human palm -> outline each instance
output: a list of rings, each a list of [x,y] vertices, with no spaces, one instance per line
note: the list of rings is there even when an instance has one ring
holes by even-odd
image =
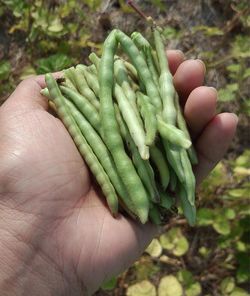
[[[46,99],[40,95],[40,91],[44,84],[44,77],[36,77],[27,80],[20,85],[0,109],[0,208],[11,215],[11,228],[24,243],[32,246],[31,251],[24,252],[23,259],[26,265],[33,264],[34,257],[43,257],[55,274],[55,281],[62,281],[67,283],[71,295],[79,295],[79,291],[86,289],[91,293],[97,289],[101,282],[113,275],[119,273],[136,260],[155,234],[156,229],[152,224],[142,225],[122,215],[117,218],[113,218],[106,206],[104,197],[91,176],[85,164],[62,123],[58,119],[48,112],[48,105]],[[236,128],[237,120],[234,115],[225,113],[215,116],[216,94],[214,89],[202,86],[205,69],[200,61],[186,61],[182,63],[183,57],[179,51],[169,51],[168,57],[176,88],[183,103],[186,119],[190,127],[199,157],[199,165],[194,168],[198,183],[204,177],[221,158],[229,144]],[[47,295],[36,291],[38,295]]]

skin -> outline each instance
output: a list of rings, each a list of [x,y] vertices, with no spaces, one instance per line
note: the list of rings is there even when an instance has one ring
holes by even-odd
[[[142,225],[121,215],[116,220],[112,217],[104,203],[102,193],[90,177],[89,172],[62,123],[48,112],[48,102],[39,92],[45,85],[43,76],[31,78],[21,83],[10,97],[0,108],[0,255],[0,287],[1,295],[81,295],[87,295],[97,290],[101,282],[109,277],[122,271],[139,257],[145,247],[156,234],[156,229],[150,224]],[[204,79],[204,68],[201,62],[193,60],[183,62],[183,54],[177,51],[168,51],[168,58],[176,87],[181,96],[184,107],[184,112],[193,135],[200,162],[194,169],[199,184],[225,153],[234,135],[237,123],[237,116],[228,113],[215,114],[216,93],[208,87],[202,86],[203,92],[199,91]],[[204,109],[204,103],[209,116],[205,119],[200,117]],[[192,80],[193,89],[189,88]]]

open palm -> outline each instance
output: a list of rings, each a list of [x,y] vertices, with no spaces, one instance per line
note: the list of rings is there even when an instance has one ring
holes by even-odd
[[[141,225],[121,215],[116,219],[111,216],[106,206],[104,197],[90,175],[86,166],[62,123],[47,111],[48,107],[46,99],[39,93],[44,84],[44,76],[39,76],[27,80],[21,83],[0,110],[0,209],[5,209],[6,217],[15,235],[24,245],[22,259],[25,266],[31,266],[34,273],[40,273],[42,278],[57,292],[52,295],[79,295],[80,291],[86,290],[91,294],[107,278],[124,270],[139,256],[155,234],[155,227],[151,225]],[[199,156],[199,165],[194,168],[198,183],[202,180],[224,154],[234,134],[237,123],[235,115],[226,113],[215,115],[216,103],[216,90],[203,86],[205,68],[199,60],[183,61],[183,55],[177,51],[168,51],[168,57],[176,88],[183,102],[186,119],[189,125]],[[29,287],[29,295],[50,295],[37,287]],[[43,271],[44,262],[48,269]]]

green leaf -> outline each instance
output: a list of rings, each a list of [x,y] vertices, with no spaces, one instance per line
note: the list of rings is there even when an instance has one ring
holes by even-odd
[[[236,36],[232,46],[232,53],[235,57],[236,58],[246,58],[250,57],[250,51],[249,53],[250,43],[250,39],[248,35],[243,35],[241,34]]]
[[[250,267],[250,258],[249,254],[245,253],[246,252],[241,252],[236,255],[237,262],[238,260],[239,267],[238,267],[236,276],[237,280],[238,283],[242,283],[246,282],[250,280],[249,265]]]
[[[159,257],[161,255],[162,251],[162,247],[158,239],[153,239],[150,244],[145,251],[147,253],[152,257]]]
[[[139,283],[133,285],[127,288],[126,296],[156,296],[156,289],[154,285],[150,282],[145,280]]]
[[[21,74],[20,79],[23,80],[33,75],[36,75],[36,71],[35,70],[31,65],[26,65],[28,66],[25,66],[22,70]]]
[[[250,150],[248,149],[246,149],[243,154],[236,158],[235,162],[235,166],[238,167],[250,168]]]
[[[116,286],[117,282],[117,278],[116,277],[112,277],[111,279],[105,282],[101,285],[101,289],[106,290],[113,290]]]
[[[222,281],[220,285],[220,289],[223,295],[225,295],[231,292],[232,292],[235,287],[235,279],[232,277],[228,277],[226,278]]]
[[[246,252],[247,251],[247,247],[245,243],[241,241],[237,241],[236,244],[236,250],[240,252]]]
[[[0,64],[0,80],[4,80],[8,78],[10,74],[11,70],[11,65],[9,61],[1,61]]]
[[[220,89],[218,92],[219,101],[224,102],[226,102],[231,101],[236,99],[236,92],[238,89],[238,84],[236,83],[231,83],[233,84],[229,84],[224,88]]]
[[[48,27],[48,31],[55,33],[58,33],[62,31],[63,29],[63,24],[62,24],[60,19],[58,18],[54,18],[51,23],[50,23]]]
[[[189,270],[180,270],[177,274],[177,278],[183,286],[184,291],[186,296],[196,296],[200,295],[201,291],[201,286],[199,282],[195,281],[195,280],[191,272],[187,271]]]
[[[222,162],[219,162],[209,175],[202,183],[202,189],[205,193],[209,194],[211,192],[213,195],[215,187],[220,186],[227,183],[228,181],[227,174],[227,170],[225,166]]]
[[[249,296],[249,293],[241,288],[237,287],[232,291],[233,292],[229,295],[232,296]]]
[[[222,218],[224,217],[217,216],[216,220],[213,223],[213,227],[219,234],[226,235],[230,234],[230,223],[225,219]]]
[[[202,226],[212,225],[214,221],[215,213],[213,209],[205,208],[199,208],[197,212],[197,225]]]
[[[196,282],[192,284],[185,289],[186,295],[187,296],[197,296],[201,295],[202,290],[201,285],[199,282]]]
[[[248,68],[244,71],[243,78],[244,79],[248,79],[246,78],[250,77],[250,68]]]
[[[159,271],[159,266],[154,264],[151,258],[149,257],[143,257],[142,260],[140,260],[134,264],[135,271],[135,275],[138,282],[139,281],[145,280],[149,278],[155,274]]]
[[[177,273],[177,278],[183,285],[187,286],[193,283],[194,281],[192,273],[190,271],[183,269],[181,270]]]
[[[168,250],[172,252],[175,256],[181,256],[185,254],[188,250],[189,246],[189,244],[187,240],[183,235],[180,228],[173,228],[166,233],[161,235],[160,238],[160,242],[163,248]]]
[[[182,296],[183,294],[182,286],[181,285],[175,276],[171,275],[161,278],[158,289],[158,296]]]
[[[38,74],[42,74],[51,72],[60,71],[68,67],[72,64],[72,59],[64,54],[60,53],[59,53],[46,58],[45,58],[38,60],[38,67],[37,72]]]
[[[234,219],[236,216],[236,214],[234,210],[233,209],[225,208],[227,209],[223,209],[221,214],[226,218],[230,220]]]
[[[198,251],[200,255],[201,255],[206,258],[208,257],[208,256],[211,252],[212,251],[207,248],[203,246],[201,247],[200,247]]]
[[[228,194],[233,197],[236,198],[244,198],[248,199],[249,197],[249,188],[235,188],[237,189],[232,189],[228,191]]]

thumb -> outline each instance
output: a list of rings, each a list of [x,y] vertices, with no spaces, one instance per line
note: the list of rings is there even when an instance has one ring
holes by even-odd
[[[44,96],[40,94],[41,89],[46,86],[45,79],[45,75],[40,75],[38,76],[33,76],[29,78],[22,81],[2,106],[4,108],[11,108],[9,109],[18,108],[24,110],[41,109],[48,110],[48,100]],[[53,74],[54,77],[57,78],[61,77],[61,71]]]

